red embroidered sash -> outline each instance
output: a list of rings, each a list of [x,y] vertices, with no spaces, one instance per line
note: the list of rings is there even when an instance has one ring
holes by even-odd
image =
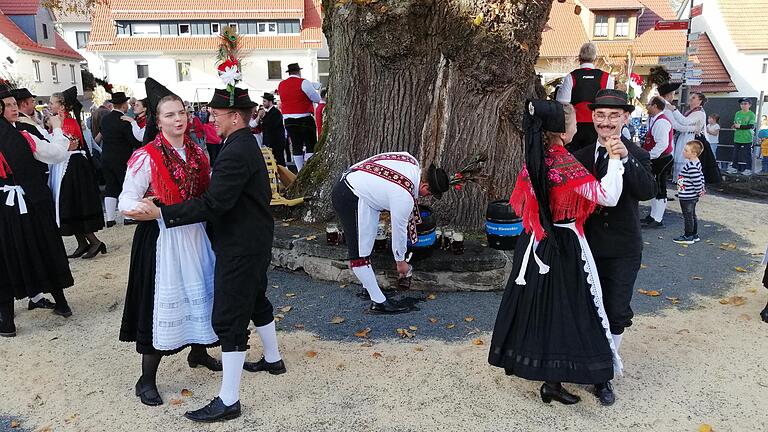
[[[401,187],[407,191],[409,195],[413,196],[414,186],[412,181],[402,174],[376,162],[386,160],[404,162],[418,166],[418,162],[412,157],[408,155],[396,154],[382,154],[371,158],[351,168],[351,171],[362,171],[384,179]],[[408,222],[408,234],[409,240],[413,245],[418,241],[417,226],[422,222],[418,208],[416,199],[414,197],[414,207]]]
[[[5,179],[8,175],[12,174],[12,170],[11,170],[10,166],[1,152],[0,155],[0,179]]]

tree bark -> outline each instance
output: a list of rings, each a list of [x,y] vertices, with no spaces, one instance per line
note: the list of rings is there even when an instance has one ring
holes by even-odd
[[[552,0],[336,0],[324,0],[324,31],[329,42],[331,67],[328,102],[324,124],[324,132],[315,155],[301,173],[289,194],[314,197],[303,209],[304,220],[321,221],[333,216],[329,192],[344,170],[353,163],[380,152],[407,151],[417,157],[425,167],[434,162],[451,174],[459,169],[476,153],[486,153],[489,158],[486,167],[488,178],[482,188],[474,185],[444,194],[443,199],[431,203],[438,211],[440,224],[472,229],[481,227],[488,200],[507,198],[513,187],[516,174],[522,164],[521,124],[524,101],[535,95],[536,80],[534,67]]]

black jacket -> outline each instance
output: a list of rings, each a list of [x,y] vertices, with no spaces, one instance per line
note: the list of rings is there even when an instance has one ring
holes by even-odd
[[[22,134],[8,122],[4,118],[0,118],[0,151],[10,167],[11,173],[4,179],[0,178],[0,186],[7,185],[17,185],[23,187],[25,201],[29,204],[35,204],[43,202],[53,204],[52,194],[47,182],[47,165],[35,159],[29,144]],[[4,206],[5,194],[0,194],[3,200],[0,204]]]
[[[639,256],[642,252],[643,246],[639,215],[638,202],[655,198],[657,191],[656,181],[651,171],[650,157],[648,152],[629,141],[621,138],[629,152],[628,159],[624,165],[625,170],[623,176],[623,192],[616,206],[602,209],[590,216],[585,225],[585,233],[591,249],[594,256],[599,258]],[[596,145],[589,145],[575,152],[574,156],[599,180],[607,173],[608,158],[604,158],[595,166],[595,155]]]
[[[248,128],[243,128],[235,132],[222,142],[220,152],[215,161],[208,190],[200,197],[162,208],[162,216],[167,227],[172,227],[207,221],[211,223],[211,236],[212,246],[217,255],[230,256],[257,255],[271,253],[274,231],[274,222],[270,209],[271,189],[265,163],[257,141]]]
[[[265,115],[261,120],[264,145],[273,148],[280,148],[285,145],[285,132],[282,113],[276,107],[272,107],[270,110],[266,111]]]
[[[133,151],[141,146],[141,142],[134,137],[130,123],[120,119],[124,114],[116,110],[114,110],[101,119],[102,149],[102,161],[104,164],[125,165],[129,159]]]

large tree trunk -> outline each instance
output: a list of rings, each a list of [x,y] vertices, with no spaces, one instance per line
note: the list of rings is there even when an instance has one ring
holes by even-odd
[[[445,194],[442,200],[433,204],[440,214],[440,223],[474,229],[481,225],[488,200],[508,198],[522,162],[522,143],[520,131],[524,101],[535,95],[537,83],[534,68],[541,41],[541,34],[551,6],[551,0],[496,1],[492,0],[324,0],[324,31],[328,38],[331,60],[329,98],[319,150],[301,173],[291,194],[310,195],[314,198],[304,209],[305,220],[324,220],[333,215],[330,200],[330,190],[341,174],[350,164],[380,152],[391,151],[409,151],[426,166],[433,162],[450,173],[461,168],[475,153],[486,153],[489,157],[487,168],[488,180],[483,189],[475,185]]]

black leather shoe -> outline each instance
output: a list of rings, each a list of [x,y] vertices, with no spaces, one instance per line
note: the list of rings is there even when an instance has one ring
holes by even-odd
[[[642,223],[640,224],[645,225],[649,224],[654,221],[654,219],[649,215],[639,221]]]
[[[244,362],[243,369],[249,372],[258,372],[265,371],[273,375],[279,375],[288,372],[282,359],[276,362],[270,363],[266,361],[263,356],[258,362]]]
[[[16,329],[13,317],[8,318],[4,316],[0,316],[0,337],[16,337]]]
[[[564,389],[560,383],[555,386],[545,383],[540,387],[540,395],[543,402],[550,403],[554,400],[566,405],[576,404],[581,400],[578,396],[570,393]]]
[[[62,305],[56,304],[55,308],[53,309],[53,313],[60,316],[67,318],[71,316],[72,315],[72,311],[68,304],[64,304]]]
[[[207,354],[203,357],[197,357],[190,354],[187,359],[189,367],[193,368],[197,368],[198,366],[202,366],[212,371],[218,372],[223,370],[222,365],[220,361]]]
[[[67,258],[78,258],[85,254],[88,250],[90,247],[90,243],[86,243],[82,245],[79,245],[73,253],[69,255],[67,255]]]
[[[106,221],[106,227],[108,228],[112,227],[116,225],[116,221]]]
[[[151,406],[158,406],[163,404],[163,401],[160,396],[157,388],[154,383],[144,384],[140,377],[136,384],[136,396],[140,397],[141,402],[146,405]]]
[[[762,310],[760,314],[762,321],[768,323],[768,303],[765,308]]]
[[[83,255],[81,259],[90,259],[94,257],[100,253],[101,254],[106,254],[107,252],[106,246],[103,242],[99,242],[99,244],[97,245],[91,245],[88,252]]]
[[[604,406],[610,406],[614,404],[615,400],[615,395],[612,387],[612,383],[609,381],[602,384],[596,384],[594,387],[593,394],[599,399],[600,403]]]
[[[226,406],[219,397],[215,397],[209,404],[202,408],[194,411],[189,411],[184,414],[185,418],[198,422],[210,423],[219,421],[235,419],[241,415],[241,405],[239,401],[230,406]]]
[[[664,223],[662,222],[658,222],[654,220],[653,220],[642,226],[645,228],[660,229],[665,227]]]
[[[405,312],[409,310],[409,308],[405,306],[401,306],[394,303],[389,300],[386,300],[382,303],[371,302],[370,308],[370,312],[376,314],[396,314]]]
[[[38,308],[47,309],[55,309],[56,304],[50,301],[46,298],[42,298],[40,301],[36,302],[29,300],[28,305],[28,310],[33,310]]]

